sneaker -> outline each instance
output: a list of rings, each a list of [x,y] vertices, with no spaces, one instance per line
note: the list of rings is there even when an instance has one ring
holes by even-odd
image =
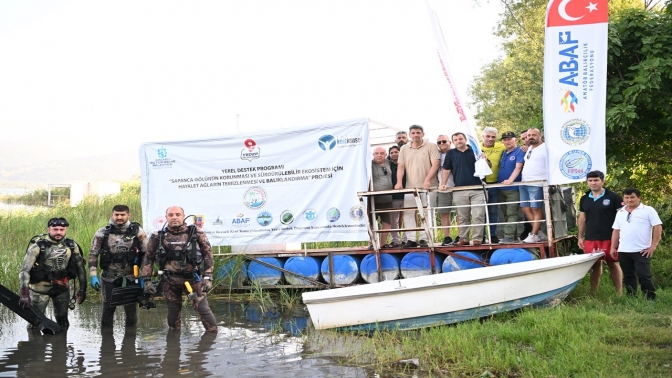
[[[529,233],[529,234],[523,241],[523,243],[536,243],[540,241],[539,237],[538,236],[531,233]]]
[[[499,238],[496,236],[491,236],[491,244],[499,244],[500,242]]]
[[[418,246],[418,243],[414,241],[409,240],[402,246],[405,248],[414,248]]]
[[[444,237],[443,241],[441,245],[443,246],[447,246],[453,243],[453,239],[449,236],[448,237]]]
[[[392,248],[398,248],[402,247],[402,244],[398,242],[392,242],[391,245]]]
[[[548,238],[540,229],[537,234],[537,238],[538,237],[540,241],[544,241],[549,239]]]
[[[421,240],[418,242],[418,246],[424,248],[428,247],[428,244],[426,240]]]

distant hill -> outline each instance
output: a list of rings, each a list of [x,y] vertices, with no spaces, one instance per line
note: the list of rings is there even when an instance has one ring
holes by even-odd
[[[108,143],[97,146],[88,145],[79,147],[76,143],[69,147],[63,144],[53,144],[43,141],[24,142],[2,142],[3,146],[0,150],[0,187],[17,187],[30,188],[45,187],[49,184],[67,184],[77,181],[126,181],[139,175],[139,167],[138,150],[137,146],[125,147],[114,147],[114,143]]]

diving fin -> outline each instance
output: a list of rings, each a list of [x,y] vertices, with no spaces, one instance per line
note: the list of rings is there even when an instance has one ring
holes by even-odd
[[[19,304],[20,296],[15,293],[4,286],[0,284],[0,302],[32,325],[36,327],[44,334],[56,334],[62,331],[61,327],[55,322],[47,317],[39,311],[30,306],[24,309]]]
[[[110,301],[110,306],[114,307],[117,306],[128,305],[138,303],[143,296],[143,289],[138,285],[133,284],[122,287],[117,287],[113,288]]]

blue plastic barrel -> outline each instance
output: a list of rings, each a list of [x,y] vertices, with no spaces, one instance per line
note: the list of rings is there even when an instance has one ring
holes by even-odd
[[[252,284],[267,285],[275,285],[279,283],[283,276],[281,271],[263,265],[255,261],[251,261],[247,270],[249,279]],[[260,257],[256,259],[281,268],[283,267],[283,262],[281,259],[272,257]]]
[[[430,254],[427,250],[422,252],[408,252],[401,260],[400,265],[400,269],[402,277],[409,278],[427,275],[431,274]],[[443,260],[446,256],[435,253],[434,257],[435,263],[435,268],[437,273],[441,272]]]
[[[473,262],[462,259],[448,255],[444,261],[442,267],[442,272],[445,273],[455,271],[479,268],[484,266],[474,262]],[[454,253],[457,255],[464,256],[470,259],[482,262],[484,261],[480,254],[475,253],[466,251],[459,251]]]
[[[218,280],[224,280],[224,283],[228,285],[228,284],[235,285],[239,283],[242,284],[242,282],[248,279],[248,274],[247,270],[249,263],[248,261],[233,260],[229,260],[217,269],[215,273],[215,278]]]
[[[284,265],[284,269],[301,275],[313,280],[319,280],[321,274],[320,269],[322,258],[306,256],[296,256],[288,258]],[[288,283],[292,285],[313,285],[308,281],[289,274],[285,274],[285,278]]]
[[[383,281],[396,279],[400,274],[400,258],[396,255],[385,253],[381,253],[380,256],[382,271],[382,279]],[[375,254],[368,254],[363,259],[360,266],[361,277],[368,283],[372,283],[379,282],[378,277],[378,273]]]
[[[340,285],[348,285],[357,282],[361,276],[359,267],[361,262],[361,258],[356,256],[342,255],[333,255],[334,276],[334,280],[333,284]],[[321,268],[322,277],[330,284],[329,265],[329,258],[327,257],[322,261]]]
[[[526,249],[518,248],[513,249],[509,248],[505,248],[503,249],[499,249],[494,252],[490,258],[490,265],[501,265],[514,263],[534,260],[536,258],[535,254],[531,252]]]

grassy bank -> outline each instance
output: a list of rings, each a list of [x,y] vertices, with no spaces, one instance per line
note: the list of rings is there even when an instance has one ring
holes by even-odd
[[[657,301],[647,301],[640,297],[617,296],[606,271],[598,295],[590,296],[589,276],[585,277],[562,304],[553,309],[527,309],[519,312],[499,314],[490,318],[461,323],[456,325],[401,332],[382,332],[360,337],[361,352],[353,354],[345,363],[361,366],[368,363],[377,372],[387,371],[393,374],[441,377],[672,377],[672,289],[664,274],[672,253],[669,247],[660,248],[653,264],[655,277],[659,287]],[[400,365],[399,360],[419,359],[419,367]]]
[[[117,204],[125,204],[130,207],[133,220],[141,222],[142,216],[140,202],[140,182],[129,182],[122,185],[122,190],[120,194],[101,198],[93,197],[87,197],[76,207],[71,207],[66,203],[47,208],[40,208],[29,211],[22,211],[0,212],[0,242],[3,247],[3,262],[0,266],[0,283],[18,292],[18,275],[28,242],[32,236],[47,232],[47,221],[52,217],[65,217],[70,224],[67,236],[80,244],[84,250],[87,258],[93,236],[97,229],[107,224],[111,214],[112,207]]]

